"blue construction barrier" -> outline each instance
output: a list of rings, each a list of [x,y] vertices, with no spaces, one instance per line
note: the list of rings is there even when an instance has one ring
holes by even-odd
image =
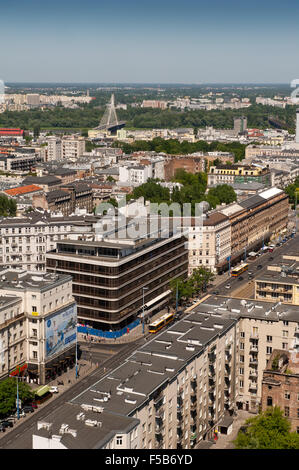
[[[104,331],[92,328],[85,326],[78,326],[77,329],[78,333],[81,333],[95,336],[100,337],[114,339],[114,338],[118,338],[126,334],[128,329],[131,331],[134,328],[140,324],[140,319],[138,319],[133,322],[120,330],[114,331]]]

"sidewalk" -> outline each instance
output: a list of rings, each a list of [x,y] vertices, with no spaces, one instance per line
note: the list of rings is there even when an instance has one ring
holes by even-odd
[[[214,444],[209,448],[212,449],[234,449],[233,441],[236,439],[239,429],[245,422],[246,420],[255,416],[254,414],[244,410],[238,410],[237,415],[234,419],[232,426],[232,432],[228,435],[218,433],[219,437],[215,444]]]

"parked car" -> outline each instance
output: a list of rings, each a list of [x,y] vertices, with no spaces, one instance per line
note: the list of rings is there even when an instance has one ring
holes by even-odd
[[[219,290],[216,290],[211,293],[214,295],[219,295]]]
[[[230,289],[231,287],[230,283],[229,285],[228,283],[225,287],[226,289]]]
[[[34,408],[32,406],[26,405],[22,408],[22,411],[25,413],[30,413],[34,412]]]
[[[242,281],[244,279],[243,276],[239,276],[238,279],[240,281]]]
[[[2,420],[0,424],[4,426],[5,426],[5,428],[9,427],[13,427],[13,422],[9,420]]]
[[[0,432],[5,432],[6,428],[1,422],[0,425]]]
[[[49,391],[51,392],[49,393],[59,393],[58,387],[56,386],[51,386]]]

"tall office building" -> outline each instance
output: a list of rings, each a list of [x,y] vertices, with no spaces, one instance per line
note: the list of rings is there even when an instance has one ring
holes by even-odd
[[[234,130],[236,134],[242,133],[246,131],[247,127],[247,118],[243,116],[242,117],[234,118]]]
[[[127,234],[132,233],[132,238],[128,235],[121,239],[119,233],[110,238],[99,239],[96,234],[85,239],[71,240],[62,240],[56,244],[57,248],[47,253],[46,271],[50,272],[71,274],[73,278],[73,290],[74,296],[78,303],[78,312],[79,322],[101,330],[121,329],[129,324],[142,314],[144,304],[146,308],[146,316],[167,303],[171,292],[169,285],[170,280],[179,277],[187,278],[188,268],[188,252],[185,246],[186,238],[181,234],[170,234],[166,239],[157,233],[149,233],[141,238],[133,235],[133,226],[126,225]]]

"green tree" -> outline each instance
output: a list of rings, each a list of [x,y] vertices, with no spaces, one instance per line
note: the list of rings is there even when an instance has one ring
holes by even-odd
[[[34,137],[35,141],[39,136],[40,132],[40,127],[39,125],[35,125],[34,128]]]
[[[190,278],[189,277],[189,281],[193,287],[194,292],[197,294],[201,293],[201,292],[205,291],[209,283],[213,281],[215,277],[213,273],[210,271],[202,267],[201,267],[194,269]]]
[[[16,201],[13,199],[11,199],[6,196],[2,194],[0,194],[0,216],[4,216],[5,217],[10,216],[14,216],[16,215],[17,205]]]
[[[17,378],[9,378],[0,382],[0,416],[4,417],[14,411],[16,407],[17,389]],[[19,390],[19,398],[23,403],[28,400],[33,398],[33,394],[28,384],[20,381],[19,382],[18,386]]]
[[[218,185],[214,188],[210,189],[208,194],[211,198],[213,196],[219,200],[219,203],[223,203],[228,204],[237,200],[237,197],[235,192],[232,187],[232,186],[225,184],[221,184],[223,185]]]
[[[280,407],[271,407],[264,412],[253,418],[248,419],[246,422],[246,427],[245,432],[240,430],[234,443],[237,449],[299,449],[299,435],[294,432],[290,432],[291,426],[287,418],[284,417]]]
[[[294,183],[291,184],[287,186],[284,190],[289,197],[289,201],[291,205],[292,203],[292,208],[294,208],[296,199],[296,189],[299,188],[299,177],[297,177]],[[299,201],[299,191],[297,191],[297,204]]]
[[[193,286],[188,279],[184,279],[179,277],[180,278],[172,279],[169,284],[172,292],[172,297],[175,302],[177,297],[178,299],[179,305],[183,299],[186,300],[193,296],[194,290]]]

